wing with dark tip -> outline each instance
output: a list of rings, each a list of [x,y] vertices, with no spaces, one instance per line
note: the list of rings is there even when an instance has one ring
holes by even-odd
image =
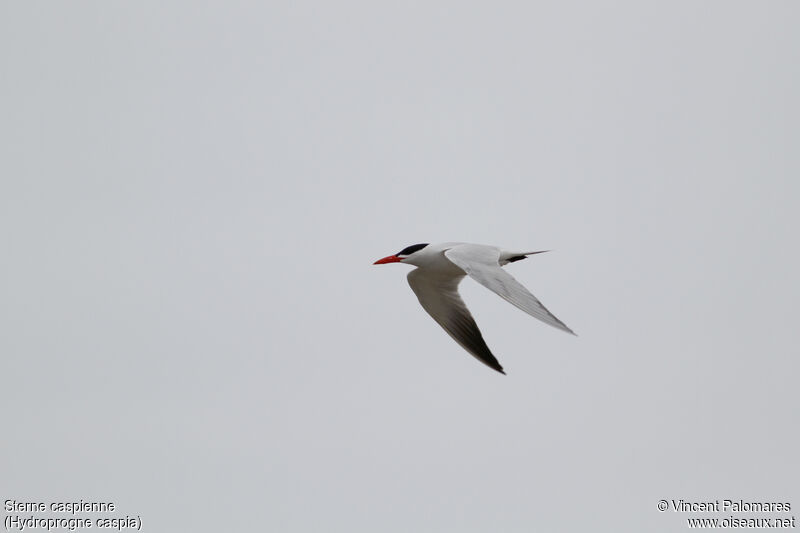
[[[440,276],[416,269],[409,273],[407,278],[410,286],[416,295],[421,305],[432,318],[463,348],[476,358],[488,366],[501,373],[505,374],[503,369],[486,344],[478,327],[459,294],[457,288],[464,276]]]
[[[534,317],[552,326],[574,335],[573,331],[554,315],[533,295],[520,283],[508,273],[502,269],[499,263],[500,253],[499,249],[487,246],[466,244],[462,244],[448,249],[444,253],[449,260],[464,271],[473,279],[491,290],[512,304]]]

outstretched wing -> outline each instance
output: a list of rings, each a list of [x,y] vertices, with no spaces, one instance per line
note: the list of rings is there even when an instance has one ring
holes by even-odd
[[[463,244],[455,246],[444,252],[445,256],[452,262],[467,273],[470,277],[494,292],[512,304],[534,317],[552,326],[574,335],[573,331],[554,315],[533,295],[520,283],[508,273],[502,269],[499,263],[500,253],[499,249],[487,246]]]
[[[410,286],[416,295],[421,305],[432,318],[463,348],[480,361],[499,372],[505,374],[503,369],[486,344],[474,319],[458,293],[457,287],[464,276],[440,276],[427,273],[420,269],[415,269],[408,274],[407,278]]]

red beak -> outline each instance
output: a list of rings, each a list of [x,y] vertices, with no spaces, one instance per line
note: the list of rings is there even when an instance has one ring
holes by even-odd
[[[386,257],[385,257],[376,261],[375,261],[374,265],[390,263],[397,262],[401,262],[399,261],[403,260],[395,255],[391,255]]]

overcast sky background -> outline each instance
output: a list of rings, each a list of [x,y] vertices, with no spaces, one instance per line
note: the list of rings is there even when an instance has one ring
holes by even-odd
[[[800,8],[796,2],[556,2],[548,3],[378,2],[4,2],[0,8],[0,181],[2,416],[0,496],[4,499],[114,501],[120,515],[141,515],[144,531],[410,532],[683,531],[687,515],[656,510],[658,499],[785,501],[800,515],[798,401],[800,133]],[[508,376],[491,371],[464,352],[422,310],[406,283],[407,266],[370,264],[410,244],[453,240],[554,251],[507,268],[580,336],[573,338],[526,315],[468,279],[461,291]]]

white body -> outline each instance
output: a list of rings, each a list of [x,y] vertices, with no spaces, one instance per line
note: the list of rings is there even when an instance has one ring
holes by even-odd
[[[422,306],[439,325],[460,345],[472,355],[495,370],[504,373],[499,363],[487,346],[472,316],[457,291],[458,283],[467,275],[532,316],[552,326],[572,334],[575,333],[545,308],[538,299],[501,267],[511,262],[539,252],[509,252],[493,246],[453,242],[449,243],[430,244],[398,261],[419,267],[408,274],[408,281]]]

